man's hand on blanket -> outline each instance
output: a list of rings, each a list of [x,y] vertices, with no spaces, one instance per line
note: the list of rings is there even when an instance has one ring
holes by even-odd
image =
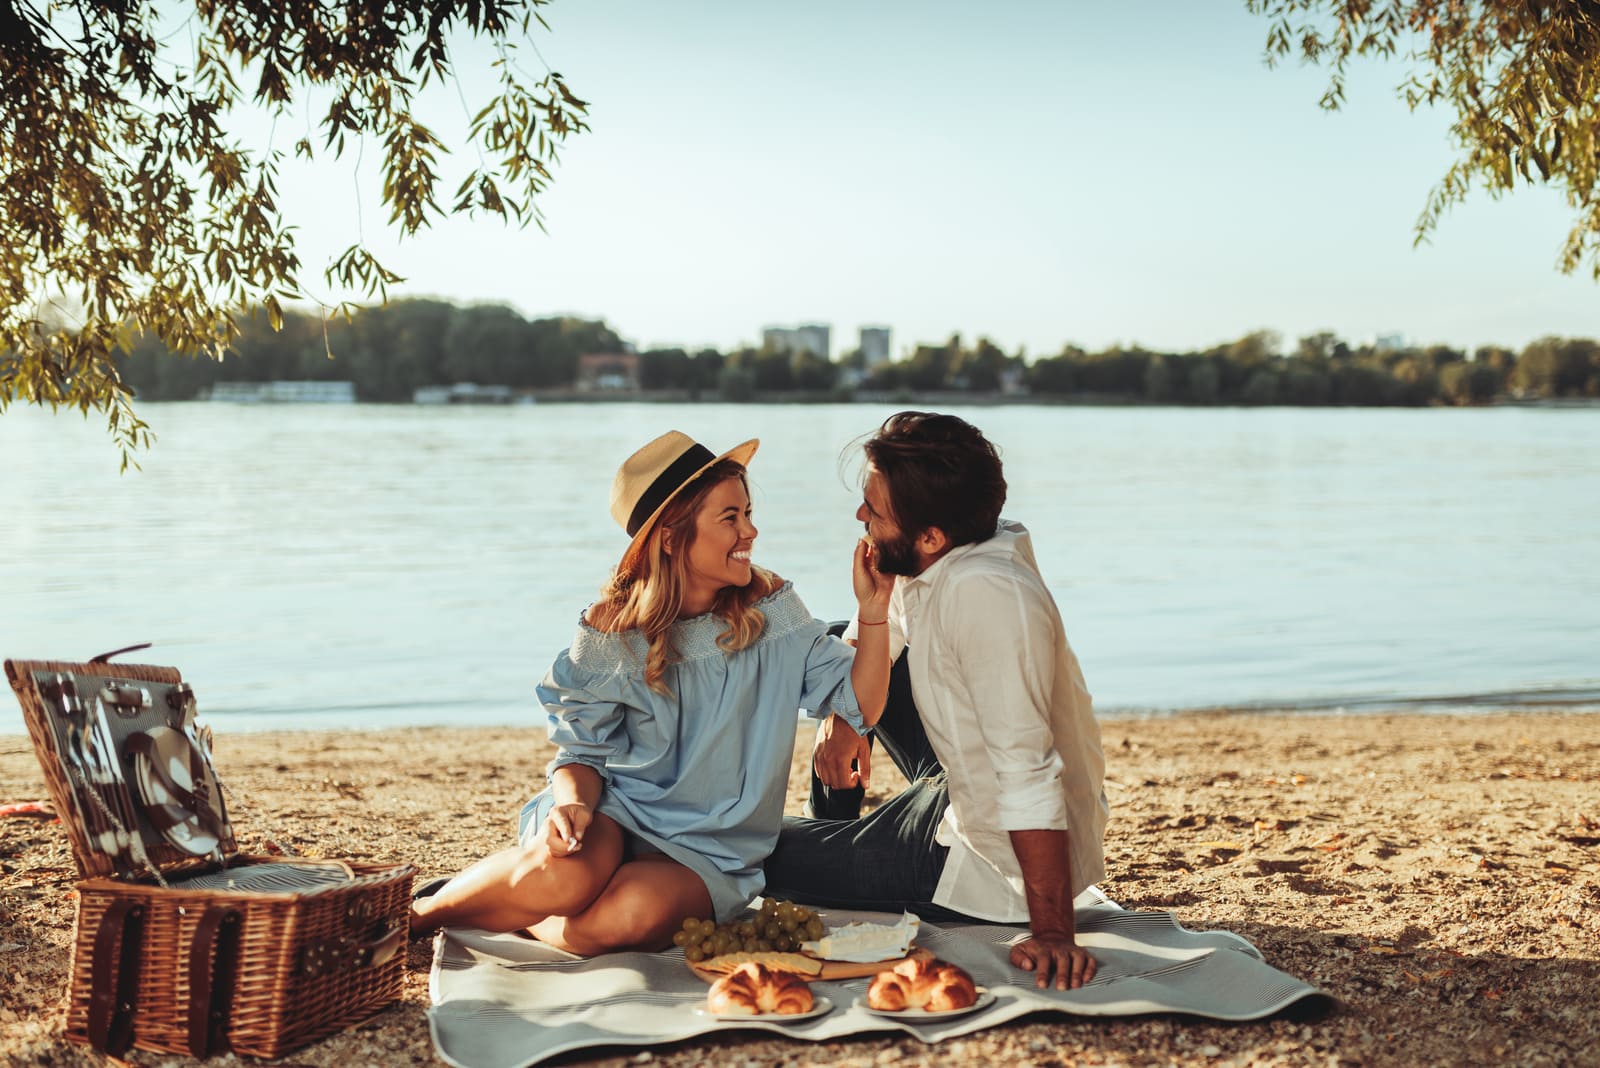
[[[1097,963],[1087,950],[1077,945],[1073,936],[1044,933],[1037,933],[1012,947],[1010,962],[1020,969],[1037,973],[1036,986],[1041,989],[1049,986],[1053,977],[1057,989],[1063,990],[1081,987],[1092,980],[1097,968]]]
[[[557,858],[575,854],[581,850],[584,833],[593,820],[593,811],[588,805],[578,802],[556,805],[546,820],[546,837],[551,854]]]
[[[871,748],[866,738],[858,733],[837,714],[830,714],[819,726],[813,756],[813,765],[819,779],[829,788],[840,789],[870,786]]]

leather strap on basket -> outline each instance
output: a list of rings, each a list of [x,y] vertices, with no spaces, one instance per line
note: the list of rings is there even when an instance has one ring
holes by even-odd
[[[113,900],[101,919],[93,940],[91,971],[92,986],[88,1018],[88,1039],[93,1048],[118,1058],[132,1045],[145,912],[145,906],[137,900],[125,897]]]
[[[189,958],[189,983],[188,1042],[190,1055],[202,1059],[228,1048],[227,1031],[230,1020],[239,953],[242,914],[235,908],[211,907],[203,914],[192,941]]]

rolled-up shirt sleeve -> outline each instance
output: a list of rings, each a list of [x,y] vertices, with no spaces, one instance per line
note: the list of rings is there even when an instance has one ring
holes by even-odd
[[[616,739],[623,726],[626,707],[615,695],[608,695],[601,680],[575,667],[564,651],[558,658],[536,691],[546,711],[549,739],[559,750],[546,769],[548,775],[563,765],[579,763],[594,769],[608,782],[607,760],[617,751]]]
[[[1050,722],[1050,702],[1055,679],[1057,628],[1051,606],[1037,591],[1004,574],[987,573],[964,576],[949,609],[959,613],[959,638],[951,651],[960,664],[957,676],[965,682],[973,712],[997,779],[1000,831],[1069,829],[1061,779],[1063,763],[1055,747]]]
[[[855,650],[840,639],[827,634],[823,625],[818,622],[819,631],[807,654],[802,694],[799,705],[810,717],[820,719],[830,714],[839,714],[856,732],[865,732],[866,727],[851,681]]]

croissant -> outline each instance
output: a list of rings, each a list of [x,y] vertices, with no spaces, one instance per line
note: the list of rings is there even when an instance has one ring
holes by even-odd
[[[707,999],[707,1007],[711,1012],[721,1015],[754,1015],[760,1013],[797,1014],[810,1011],[813,1006],[813,995],[807,982],[798,975],[770,969],[758,963],[748,962],[739,965],[733,972],[718,979],[712,984]]]
[[[914,1008],[929,1011],[947,1011],[971,1007],[977,1001],[976,985],[970,975],[960,967],[938,960],[912,959],[901,962],[893,969],[878,973],[869,987],[867,998],[869,1007],[887,1011],[901,1011]]]

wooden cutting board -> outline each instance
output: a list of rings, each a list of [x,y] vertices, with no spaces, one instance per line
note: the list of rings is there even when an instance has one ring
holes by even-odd
[[[888,970],[909,959],[931,959],[934,955],[924,948],[914,944],[909,954],[902,958],[873,962],[856,962],[823,960],[820,973],[804,976],[807,980],[833,981],[874,976],[881,971]],[[705,968],[702,963],[687,963],[691,971],[708,983],[714,982],[726,973]]]

